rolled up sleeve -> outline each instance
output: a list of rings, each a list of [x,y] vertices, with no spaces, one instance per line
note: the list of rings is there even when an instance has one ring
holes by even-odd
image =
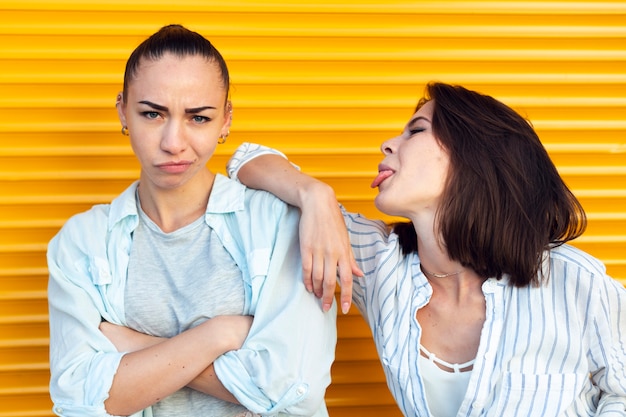
[[[69,221],[59,234],[52,239],[48,247],[48,265],[49,271],[48,294],[50,333],[50,394],[54,404],[53,410],[56,414],[69,417],[99,416],[108,417],[104,404],[122,356],[99,330],[101,315],[100,311],[104,308],[97,289],[92,283],[89,258],[77,243],[79,232],[86,225],[75,220]]]
[[[285,215],[275,221],[276,228],[273,232],[276,237],[266,276],[252,277],[252,281],[259,283],[254,312],[254,321],[248,337],[240,350],[229,352],[217,359],[214,364],[217,376],[227,389],[249,410],[262,415],[282,415],[323,416],[328,415],[324,401],[325,392],[330,383],[330,369],[334,358],[336,342],[336,306],[324,314],[318,299],[312,294],[307,292],[302,281],[302,273],[297,232],[299,215],[295,208],[289,208]]]

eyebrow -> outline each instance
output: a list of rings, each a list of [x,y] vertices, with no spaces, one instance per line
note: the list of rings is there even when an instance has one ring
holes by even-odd
[[[428,123],[431,123],[431,120],[423,116],[418,116],[413,119],[408,123],[408,127],[412,127],[414,125],[419,121],[422,120]]]
[[[139,103],[146,105],[156,110],[162,111],[166,111],[170,110],[166,107],[146,100],[142,100],[144,101],[139,101]],[[212,109],[216,109],[215,107],[211,106],[200,106],[202,107],[197,107],[193,108],[185,109],[185,113],[189,114],[193,114],[203,112],[201,111]]]

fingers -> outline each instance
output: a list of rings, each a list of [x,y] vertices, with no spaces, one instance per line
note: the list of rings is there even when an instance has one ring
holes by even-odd
[[[329,261],[326,254],[320,253],[307,246],[301,246],[301,251],[303,255],[302,261],[303,281],[307,291],[314,293],[316,297],[321,299],[322,307],[323,311],[328,311],[332,306],[337,278],[337,261],[333,258]]]
[[[305,256],[305,254],[310,255],[310,252],[305,251],[304,247],[301,248],[302,258],[302,262],[303,280],[306,290],[311,293],[313,292],[313,281],[312,277],[313,265],[313,256]]]
[[[347,314],[350,308],[352,299],[352,295],[353,267],[349,262],[340,262],[337,271],[339,277],[340,289],[340,297],[339,301],[341,310],[343,314]],[[356,269],[360,272],[357,266]]]
[[[345,250],[337,251],[336,248],[332,250],[306,245],[301,242],[303,281],[307,291],[314,293],[316,297],[321,299],[322,308],[325,312],[331,309],[335,296],[336,287],[338,278],[341,287],[339,305],[343,314],[347,313],[351,306],[353,279],[353,275],[360,277],[364,275],[358,266],[351,250]]]
[[[327,259],[324,263],[324,267],[323,276],[319,278],[318,288],[319,296],[321,295],[323,311],[328,311],[331,307],[334,300],[338,269],[337,264],[334,260],[329,262]]]

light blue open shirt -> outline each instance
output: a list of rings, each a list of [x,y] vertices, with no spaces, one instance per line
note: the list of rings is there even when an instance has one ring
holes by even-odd
[[[242,349],[221,355],[213,365],[222,384],[249,410],[262,415],[291,415],[328,416],[323,396],[330,382],[330,368],[334,358],[336,339],[336,305],[327,314],[322,311],[319,300],[307,292],[302,282],[298,235],[299,212],[268,193],[248,189],[239,183],[217,174],[208,204],[205,218],[242,271],[245,291],[244,314],[254,315],[253,325]],[[51,392],[55,414],[70,417],[91,417],[110,416],[103,406],[123,354],[97,329],[102,319],[115,324],[125,325],[124,294],[133,231],[138,222],[135,194],[138,183],[134,183],[110,204],[98,205],[71,218],[51,241],[48,248],[49,283]],[[148,408],[132,416],[152,417],[152,410]],[[155,302],[160,302],[158,294],[154,294]]]

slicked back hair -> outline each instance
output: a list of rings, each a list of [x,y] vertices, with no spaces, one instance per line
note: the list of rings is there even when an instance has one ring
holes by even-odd
[[[217,49],[203,36],[180,25],[175,24],[165,26],[145,40],[132,52],[126,64],[124,79],[123,96],[123,100],[126,104],[128,87],[136,75],[142,60],[156,61],[168,52],[178,57],[195,56],[201,56],[210,62],[215,62],[219,67],[227,100],[229,96],[229,89],[230,85],[229,72],[225,60]]]
[[[500,279],[507,273],[511,284],[520,287],[539,284],[546,275],[542,265],[544,251],[581,236],[586,227],[586,216],[582,206],[563,181],[531,124],[512,109],[494,98],[457,86],[441,83],[429,83],[417,109],[430,100],[434,101],[432,128],[436,138],[449,154],[450,164],[447,181],[436,218],[438,228],[450,258],[473,270],[484,278],[494,277]],[[403,252],[408,253],[418,250],[415,231],[411,223],[398,223],[393,228],[398,233]]]

